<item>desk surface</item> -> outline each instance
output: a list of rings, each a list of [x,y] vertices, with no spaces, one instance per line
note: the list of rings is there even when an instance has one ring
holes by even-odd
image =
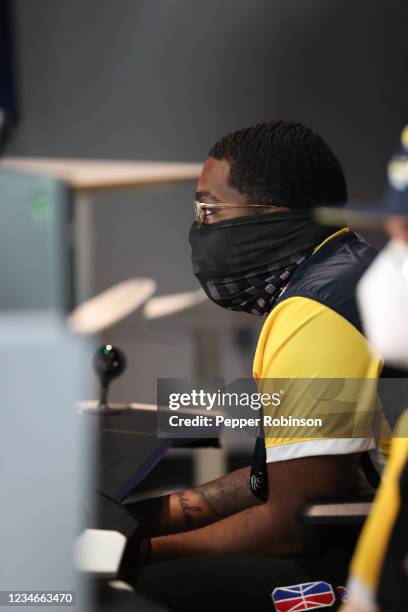
[[[187,181],[195,181],[199,176],[201,169],[201,163],[156,162],[148,161],[94,160],[84,159],[44,158],[36,157],[6,157],[0,162],[0,167],[41,174],[60,178],[73,190],[79,192],[90,192],[131,187],[143,187],[166,183],[171,183]]]

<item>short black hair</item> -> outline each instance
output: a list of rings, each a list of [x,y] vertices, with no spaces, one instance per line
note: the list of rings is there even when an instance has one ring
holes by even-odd
[[[261,203],[285,206],[294,209],[306,209],[321,205],[343,206],[347,200],[347,186],[342,168],[338,160],[326,142],[309,128],[300,123],[285,121],[271,121],[236,131],[220,139],[210,150],[209,156],[219,160],[227,160],[230,164],[229,184],[239,192],[247,197],[248,203]]]

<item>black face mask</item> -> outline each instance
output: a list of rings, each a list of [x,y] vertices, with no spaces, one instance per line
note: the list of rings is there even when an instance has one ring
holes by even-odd
[[[332,228],[320,226],[313,218],[310,212],[285,211],[242,217],[203,226],[193,223],[190,232],[189,239],[192,249],[193,271],[209,298],[222,307],[262,315],[270,311],[285,288],[292,273],[312,252],[315,247],[336,230]]]

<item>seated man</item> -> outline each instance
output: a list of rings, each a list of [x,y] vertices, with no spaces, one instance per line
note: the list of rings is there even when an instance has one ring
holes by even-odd
[[[343,206],[348,196],[342,168],[327,144],[316,134],[299,123],[277,121],[253,126],[226,136],[214,145],[203,167],[196,195],[196,218],[190,234],[194,272],[210,299],[223,307],[266,317],[254,358],[254,377],[262,388],[275,379],[377,379],[383,366],[380,357],[372,353],[363,335],[354,297],[356,283],[376,255],[376,250],[347,227],[339,231],[316,224],[310,210],[319,205]],[[375,449],[375,442],[365,427],[363,435],[323,436],[319,430],[269,430],[257,442],[250,489],[250,466],[226,475],[213,482],[155,500],[150,517],[151,556],[138,584],[141,592],[166,603],[171,610],[273,610],[271,595],[275,588],[339,576],[338,564],[345,573],[350,552],[346,546],[334,556],[328,550],[324,575],[322,563],[305,562],[309,537],[296,519],[297,509],[309,498],[347,495],[355,485],[361,455]],[[305,397],[289,406],[313,418],[318,405]],[[344,425],[343,403],[337,403],[330,416],[332,431],[339,431]],[[328,605],[335,598],[331,583],[314,597]]]

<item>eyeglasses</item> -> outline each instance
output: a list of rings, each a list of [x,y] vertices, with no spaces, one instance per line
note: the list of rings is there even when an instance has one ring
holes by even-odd
[[[273,205],[259,204],[236,205],[222,204],[212,204],[195,201],[194,202],[195,220],[199,226],[202,226],[205,218],[218,211],[229,209],[241,209],[263,208],[269,209],[273,208],[275,209],[279,207]]]

